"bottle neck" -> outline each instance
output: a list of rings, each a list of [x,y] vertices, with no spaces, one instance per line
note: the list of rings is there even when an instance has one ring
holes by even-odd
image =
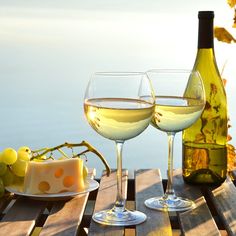
[[[213,33],[213,18],[199,18],[199,23],[198,40],[198,49],[209,48],[214,48]]]

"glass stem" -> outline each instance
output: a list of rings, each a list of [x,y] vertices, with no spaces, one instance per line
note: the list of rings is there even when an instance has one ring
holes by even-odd
[[[173,132],[169,132],[167,133],[168,137],[168,169],[167,173],[168,179],[167,186],[165,194],[165,198],[170,198],[168,197],[175,198],[175,193],[173,187],[173,151],[174,143],[175,133]]]
[[[118,211],[124,211],[125,209],[125,198],[123,197],[122,182],[122,151],[124,142],[118,141],[116,141],[117,160],[117,195],[115,205],[113,209],[113,210]]]

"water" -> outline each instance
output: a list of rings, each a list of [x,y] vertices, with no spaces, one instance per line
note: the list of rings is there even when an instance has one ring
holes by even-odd
[[[197,10],[192,10],[212,6],[219,11],[223,9],[222,5],[227,9],[226,4],[213,1],[199,1],[195,8],[186,5],[185,1],[178,3],[179,13],[174,6],[169,7],[166,1],[151,1],[140,3],[133,2],[129,5],[122,1],[114,5],[103,2],[96,5],[73,0],[70,4],[62,0],[57,2],[47,1],[47,5],[36,1],[12,1],[8,3],[1,1],[0,28],[0,78],[1,83],[0,102],[1,113],[0,120],[0,149],[10,146],[16,148],[26,144],[33,149],[58,145],[66,141],[76,143],[86,140],[98,149],[106,158],[112,168],[116,167],[115,150],[114,143],[101,137],[87,124],[83,112],[83,98],[85,89],[91,73],[95,71],[144,71],[152,68],[171,67],[191,68],[195,58],[197,39]],[[125,143],[124,150],[123,166],[128,169],[147,168],[160,168],[164,177],[167,166],[167,135],[150,127],[138,137]],[[175,168],[181,167],[181,134],[177,134],[175,145]],[[91,154],[88,158],[88,166],[98,168],[98,177],[104,167],[97,157]],[[235,84],[230,84],[230,95],[235,89]],[[235,114],[234,108],[231,104],[231,113]],[[234,127],[230,134],[234,136]],[[230,104],[234,102],[230,96]]]

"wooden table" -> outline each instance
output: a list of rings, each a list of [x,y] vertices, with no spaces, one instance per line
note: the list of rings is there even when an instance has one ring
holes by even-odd
[[[174,187],[177,195],[190,198],[196,202],[196,208],[192,210],[180,213],[171,213],[152,210],[145,207],[144,200],[150,197],[162,195],[167,181],[161,179],[160,170],[138,170],[133,172],[123,171],[123,183],[127,200],[127,204],[128,208],[135,208],[143,212],[147,215],[147,221],[137,226],[127,227],[113,227],[100,225],[92,221],[91,218],[93,211],[97,211],[111,207],[116,198],[116,174],[114,171],[109,177],[101,176],[99,190],[69,200],[56,202],[52,201],[43,201],[33,200],[28,198],[15,196],[11,194],[6,195],[0,202],[1,221],[0,224],[0,235],[8,236],[13,235],[19,236],[24,235],[38,235],[42,236],[59,235],[91,235],[104,235],[108,236],[129,235],[145,236],[156,235],[187,235],[192,236],[196,235],[200,236],[207,235],[236,235],[236,189],[234,184],[229,178],[219,187],[212,187],[192,186],[188,185],[183,182],[180,170],[176,170],[174,174]]]

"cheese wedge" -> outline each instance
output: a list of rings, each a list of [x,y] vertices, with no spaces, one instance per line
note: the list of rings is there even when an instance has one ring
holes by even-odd
[[[76,158],[69,158],[71,159],[59,160],[54,160],[46,161],[42,162],[30,161],[27,167],[26,174],[24,180],[24,192],[30,194],[43,194],[47,193],[47,194],[67,192],[68,191],[72,192],[76,192],[84,190],[83,167],[83,160]]]

